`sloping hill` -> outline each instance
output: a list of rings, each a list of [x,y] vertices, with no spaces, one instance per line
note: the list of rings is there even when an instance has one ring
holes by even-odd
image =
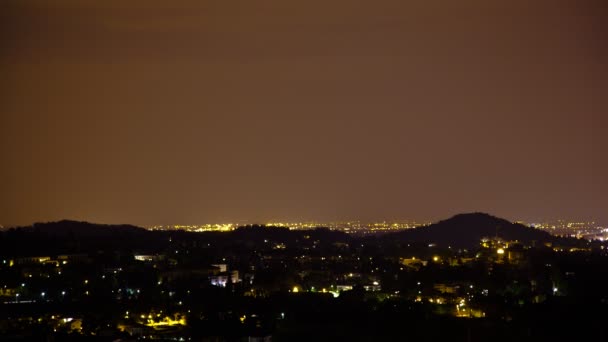
[[[145,229],[130,225],[107,225],[84,222],[64,220],[58,222],[38,223],[31,226],[13,228],[0,233],[0,254],[17,256],[22,255],[38,255],[92,252],[99,250],[107,250],[111,249],[118,250],[129,248],[136,246],[154,243],[158,238]]]
[[[391,234],[387,234],[386,238],[402,241],[429,243],[435,243],[442,246],[450,246],[466,248],[478,246],[481,239],[485,237],[498,237],[504,240],[517,240],[524,243],[539,242],[547,242],[556,241],[555,237],[546,232],[515,223],[483,213],[471,213],[467,214],[460,214],[453,217],[428,226],[399,232]]]
[[[147,232],[144,228],[137,227],[132,225],[109,225],[67,220],[63,220],[58,222],[38,223],[28,227],[22,227],[23,230],[27,232],[33,232],[41,234],[47,234],[57,236],[88,237],[91,238],[112,236],[116,234],[122,234],[129,233],[134,234]]]
[[[241,227],[231,232],[208,232],[200,233],[177,230],[171,231],[152,231],[130,225],[109,225],[63,220],[58,222],[38,223],[31,226],[14,228],[4,231],[0,231],[0,256],[25,256],[50,255],[76,253],[94,253],[98,251],[121,251],[128,252],[137,251],[149,253],[162,252],[177,246],[192,248],[204,248],[208,250],[211,245],[219,253],[224,253],[223,248],[227,250],[249,248],[270,248],[266,241],[287,243],[292,246],[298,246],[304,241],[320,241],[324,244],[330,245],[335,242],[344,242],[349,240],[350,236],[342,232],[331,231],[327,229],[319,229],[304,231],[293,231],[286,228],[259,226],[258,225]]]

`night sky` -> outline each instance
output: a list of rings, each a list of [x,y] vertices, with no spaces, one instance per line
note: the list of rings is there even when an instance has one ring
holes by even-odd
[[[346,0],[241,0],[193,1],[55,0],[51,1],[3,0],[0,4],[0,224],[7,226],[68,218],[103,223],[162,224],[282,220],[345,220],[442,219],[460,212],[483,211],[511,219],[532,221],[563,218],[608,222],[608,3],[604,0],[462,0]]]

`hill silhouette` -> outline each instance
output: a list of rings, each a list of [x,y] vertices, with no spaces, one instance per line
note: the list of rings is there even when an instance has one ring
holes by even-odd
[[[375,236],[360,237],[322,228],[295,231],[284,228],[254,225],[241,227],[231,232],[208,232],[202,233],[182,231],[153,231],[130,225],[107,225],[65,220],[57,222],[37,223],[31,226],[14,228],[0,232],[0,255],[34,255],[72,253],[88,253],[98,251],[137,251],[151,253],[165,251],[175,244],[203,248],[214,245],[218,250],[235,248],[239,249],[265,245],[265,241],[279,241],[294,246],[301,246],[306,241],[318,241],[327,245],[337,242],[354,242],[360,239],[368,241],[375,240],[381,244],[383,250],[402,242],[423,243],[434,243],[442,247],[469,248],[478,247],[481,239],[487,237],[497,237],[510,241],[516,240],[528,245],[534,242],[538,245],[548,242],[572,246],[579,246],[588,242],[584,240],[555,237],[546,232],[515,223],[483,213],[458,214],[451,218],[423,227]]]
[[[0,232],[0,254],[16,256],[73,253],[83,253],[101,250],[120,250],[143,246],[155,242],[158,238],[150,235],[148,230],[131,225],[108,225],[66,220],[56,222],[36,223],[31,226],[13,228]]]
[[[126,224],[116,225],[98,224],[80,221],[64,220],[54,222],[36,223],[31,226],[20,228],[26,231],[59,236],[94,237],[104,237],[116,234],[135,233],[141,233],[146,231],[146,229]]]
[[[555,237],[546,232],[532,228],[484,213],[468,213],[466,214],[459,214],[445,220],[440,221],[431,225],[389,234],[385,237],[401,241],[429,243],[435,243],[442,246],[449,246],[465,248],[478,246],[481,239],[497,237],[509,241],[519,241],[523,243],[531,243],[534,241],[538,243],[549,242],[553,242],[558,240],[563,241],[562,239]]]
[[[230,232],[190,232],[182,230],[152,231],[131,225],[108,225],[66,220],[56,222],[38,223],[31,226],[13,228],[0,232],[0,255],[22,256],[43,255],[49,254],[53,255],[71,253],[89,253],[99,251],[137,251],[150,253],[166,251],[171,245],[194,246],[210,246],[231,248],[237,245],[245,245],[261,243],[265,241],[279,241],[296,245],[305,240],[317,240],[329,243],[349,240],[350,236],[342,232],[332,231],[326,228],[295,231],[280,227],[253,225],[240,227]]]

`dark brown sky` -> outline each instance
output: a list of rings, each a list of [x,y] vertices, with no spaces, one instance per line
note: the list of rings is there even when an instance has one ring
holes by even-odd
[[[2,0],[0,8],[0,224],[11,225],[68,218],[110,223],[196,223],[238,220],[261,221],[272,219],[306,220],[419,218],[434,220],[465,211],[485,211],[512,219],[578,218],[608,223],[608,6],[605,0],[464,0],[460,1],[416,0],[306,0],[159,1]]]

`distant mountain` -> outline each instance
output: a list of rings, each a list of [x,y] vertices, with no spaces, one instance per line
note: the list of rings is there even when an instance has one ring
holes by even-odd
[[[116,234],[135,233],[141,233],[146,231],[145,229],[131,225],[121,224],[123,225],[114,225],[98,224],[86,222],[66,220],[56,222],[36,223],[31,226],[20,228],[27,232],[33,232],[58,236],[92,237],[104,237]]]
[[[510,241],[517,240],[523,243],[530,243],[535,240],[538,243],[564,240],[553,236],[546,232],[515,223],[483,213],[469,213],[467,214],[460,214],[448,219],[423,227],[387,234],[384,238],[410,242],[435,243],[441,246],[450,246],[462,248],[468,248],[478,246],[481,239],[485,237],[498,237]]]
[[[130,225],[107,225],[65,220],[56,222],[36,223],[31,226],[13,228],[0,232],[0,254],[9,255],[35,255],[81,253],[92,251],[114,249],[118,250],[131,248],[135,246],[141,246],[160,240],[155,236],[151,236],[146,229]]]
[[[481,239],[485,237],[499,237],[505,240],[517,240],[523,243],[530,243],[535,240],[538,245],[547,242],[557,243],[561,245],[580,246],[588,241],[553,236],[546,232],[518,224],[483,213],[459,214],[451,218],[428,226],[375,236],[359,237],[327,229],[293,231],[286,228],[259,226],[251,226],[241,227],[231,232],[211,232],[199,233],[183,231],[151,231],[131,225],[106,225],[64,220],[58,222],[38,223],[31,226],[8,229],[0,232],[0,256],[27,256],[116,251],[127,253],[135,251],[142,253],[159,253],[170,250],[175,250],[175,245],[199,250],[204,249],[210,254],[222,254],[232,250],[242,251],[251,249],[253,252],[272,248],[272,242],[281,242],[293,247],[294,254],[298,248],[319,242],[314,247],[320,250],[322,245],[333,246],[336,242],[357,244],[357,240],[375,240],[381,250],[387,251],[401,242],[426,243],[434,243],[442,247],[469,248],[478,247]]]
[[[300,245],[302,241],[320,241],[328,244],[348,241],[350,236],[342,232],[331,231],[326,228],[311,230],[294,231],[284,228],[254,225],[241,227],[231,232],[189,232],[181,230],[165,231],[153,231],[130,225],[107,225],[65,220],[56,222],[38,223],[31,226],[13,228],[0,232],[0,256],[24,256],[51,255],[75,253],[91,253],[101,251],[118,251],[129,252],[136,251],[148,253],[162,252],[170,249],[174,250],[172,246],[188,246],[192,248],[208,248],[212,246],[217,249],[248,248],[254,246],[271,246],[267,241],[278,241],[294,246]]]

